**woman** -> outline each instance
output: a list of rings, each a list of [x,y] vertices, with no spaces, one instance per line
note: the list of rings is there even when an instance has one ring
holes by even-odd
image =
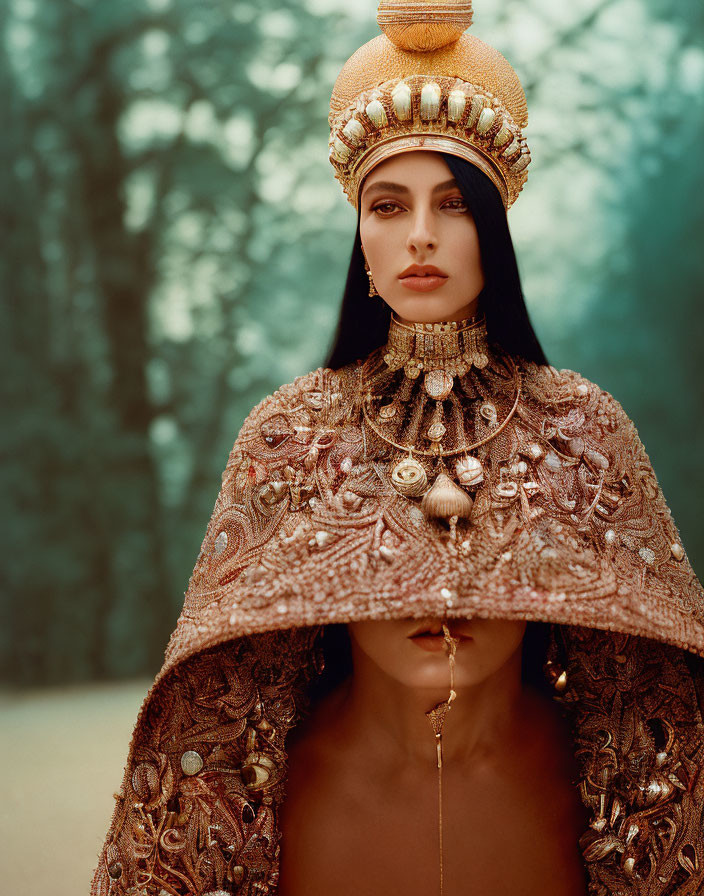
[[[440,617],[419,625],[417,620],[349,622],[354,670],[293,732],[288,745],[289,772],[288,795],[281,812],[282,852],[279,891],[281,895],[366,892],[371,872],[376,892],[430,893],[437,887],[437,844],[432,827],[437,811],[433,733],[423,714],[444,699],[449,681]],[[448,892],[544,894],[547,880],[552,894],[585,894],[584,868],[576,843],[589,822],[574,784],[577,777],[570,737],[550,698],[524,680],[522,656],[526,621],[476,619],[451,621],[448,628],[459,637],[455,669],[456,699],[444,738],[446,856],[443,882]],[[386,309],[407,322],[460,321],[473,317],[492,295],[513,296],[528,354],[538,347],[521,298],[515,260],[499,193],[484,174],[464,161],[432,151],[400,154],[377,165],[363,184],[360,208],[361,245]],[[410,263],[440,269],[441,277],[402,277]],[[486,220],[504,225],[478,229],[469,205],[473,198]],[[415,843],[415,862],[389,861],[389,856],[404,857],[403,843]],[[340,633],[327,664],[349,652]],[[363,299],[350,288],[346,307],[358,310]],[[337,345],[331,355],[347,350],[354,358],[364,354],[358,347]],[[350,280],[362,266],[356,251],[351,262]],[[481,261],[486,253],[491,273],[489,290]],[[448,165],[468,187],[466,200]],[[500,860],[509,844],[513,860],[508,866]],[[422,629],[438,633],[436,638],[412,635]],[[511,318],[496,315],[505,328]]]
[[[361,48],[343,68],[331,101],[331,162],[360,218],[337,341],[327,365],[284,386],[253,409],[237,437],[166,660],[139,716],[110,832],[94,879],[93,894],[458,893],[694,895],[704,888],[704,722],[704,598],[635,427],[615,399],[576,373],[547,366],[524,307],[505,216],[526,178],[525,101],[514,71],[496,51],[462,33],[471,20],[470,3],[418,4],[382,0],[378,17],[385,34]],[[368,278],[370,297],[360,295],[359,282]]]

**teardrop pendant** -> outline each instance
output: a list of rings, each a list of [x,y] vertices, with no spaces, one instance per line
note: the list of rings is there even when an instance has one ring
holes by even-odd
[[[445,473],[441,472],[429,490],[424,496],[421,505],[421,509],[427,518],[444,518],[449,520],[453,517],[462,518],[469,517],[473,506],[473,499]]]
[[[426,433],[427,438],[433,445],[433,449],[439,453],[441,449],[441,443],[447,431],[443,421],[443,406],[441,401],[436,401],[436,406],[433,415],[432,421]]]

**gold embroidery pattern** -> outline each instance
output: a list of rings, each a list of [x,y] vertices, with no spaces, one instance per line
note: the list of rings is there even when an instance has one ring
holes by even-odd
[[[362,424],[361,365],[314,371],[281,388],[253,409],[236,440],[165,663],[138,721],[117,808],[93,886],[93,896],[222,894],[274,895],[277,881],[277,806],[283,797],[286,766],[285,735],[304,710],[303,686],[320,665],[312,638],[322,625],[354,619],[483,615],[551,621],[563,642],[559,680],[583,771],[581,791],[595,819],[583,842],[593,896],[693,896],[701,889],[704,864],[702,728],[693,686],[702,687],[702,669],[692,678],[679,647],[704,656],[704,597],[634,425],[614,398],[575,372],[519,362],[523,387],[517,410],[504,431],[481,447],[482,482],[462,484],[470,470],[446,472],[472,498],[471,512],[452,529],[442,520],[424,518],[421,495],[401,496],[390,479],[399,454]],[[448,401],[448,421],[471,437],[490,423],[478,410],[491,401],[500,420],[513,395],[509,364],[494,351],[487,366],[457,378]],[[402,428],[415,425],[427,398],[420,380],[401,402]],[[381,374],[374,391],[393,403],[401,371]]]
[[[113,818],[111,835],[96,873],[92,892],[101,896],[120,894],[181,894],[185,896],[234,892],[255,896],[276,893],[280,833],[277,827],[277,807],[283,796],[286,768],[285,735],[306,707],[305,684],[320,669],[321,655],[314,641],[317,630],[301,630],[296,633],[269,633],[244,639],[201,654],[174,673],[167,686],[155,692],[141,719],[141,737],[136,741]]]
[[[560,634],[560,650],[554,640],[548,670],[558,679],[564,663],[557,656],[569,657],[560,698],[571,717],[576,755],[582,765],[581,795],[594,816],[580,843],[591,875],[592,896],[651,896],[669,896],[701,893],[704,882],[704,732],[700,705],[682,653],[672,647],[632,636],[566,627]]]

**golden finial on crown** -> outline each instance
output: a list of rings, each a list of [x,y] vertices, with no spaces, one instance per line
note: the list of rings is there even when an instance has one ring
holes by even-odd
[[[456,41],[472,23],[473,12],[471,0],[444,0],[444,2],[418,2],[418,0],[381,0],[378,8],[377,21],[381,29],[393,43],[401,49],[425,52],[441,48]]]

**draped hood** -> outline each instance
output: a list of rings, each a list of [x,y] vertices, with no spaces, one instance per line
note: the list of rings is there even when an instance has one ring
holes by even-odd
[[[450,438],[479,440],[497,421],[485,418],[487,401],[506,425],[477,449],[484,477],[467,490],[472,511],[452,517],[429,516],[422,497],[400,493],[390,473],[403,454],[385,438],[379,409],[396,404],[404,419],[392,432],[419,432],[430,419],[421,377],[410,381],[384,359],[384,348],[337,371],[321,367],[282,387],[251,410],[231,450],[219,493],[165,659],[137,720],[115,812],[93,881],[92,896],[127,894],[276,894],[280,843],[276,812],[286,794],[286,736],[308,710],[308,686],[322,670],[321,632],[329,623],[431,616],[524,619],[550,623],[552,638],[543,669],[570,724],[582,778],[576,783],[593,819],[581,842],[592,895],[693,896],[704,888],[704,731],[703,718],[704,596],[635,425],[614,397],[574,371],[524,361],[493,347],[487,365],[456,376],[444,422]],[[463,488],[452,460],[424,459],[429,477],[441,473]]]

